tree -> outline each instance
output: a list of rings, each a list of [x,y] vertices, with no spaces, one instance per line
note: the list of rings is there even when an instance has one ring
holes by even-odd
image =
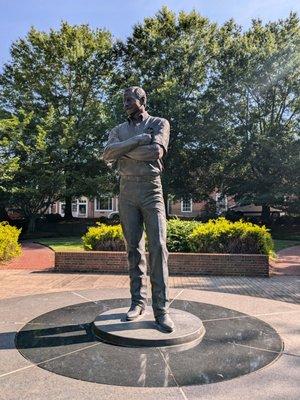
[[[11,146],[11,137],[10,133],[11,129],[11,124],[5,122],[5,118],[9,118],[10,114],[0,111],[0,221],[4,220],[9,221],[9,217],[7,212],[6,207],[9,201],[9,191],[8,187],[11,183],[19,167],[19,159],[15,156],[13,156],[10,150]]]
[[[224,193],[235,195],[236,199],[247,204],[253,202],[262,206],[264,222],[268,222],[270,217],[270,206],[279,206],[283,208],[287,205],[287,200],[299,196],[300,166],[299,158],[300,150],[300,31],[299,19],[295,14],[291,14],[288,19],[263,25],[261,21],[254,20],[250,29],[244,33],[231,21],[222,27],[219,35],[220,53],[218,57],[213,79],[206,93],[213,99],[215,106],[206,116],[206,120],[218,128],[222,150],[222,162],[219,171],[219,178]]]
[[[92,31],[87,25],[75,26],[62,23],[60,30],[44,33],[32,28],[26,37],[14,43],[11,50],[12,60],[6,64],[0,78],[1,141],[0,166],[3,176],[0,181],[2,199],[10,198],[20,204],[22,198],[32,202],[32,211],[36,209],[35,195],[27,184],[23,184],[24,194],[21,190],[22,182],[30,182],[47,197],[47,184],[52,198],[66,198],[66,218],[70,218],[72,198],[84,195],[92,197],[104,192],[112,194],[114,190],[114,175],[99,158],[106,138],[105,131],[124,119],[122,110],[122,90],[129,85],[142,85],[148,94],[149,110],[151,114],[165,117],[172,123],[169,150],[164,161],[166,170],[163,179],[165,197],[172,193],[176,198],[191,196],[195,200],[206,199],[216,187],[225,194],[234,195],[239,202],[252,202],[263,205],[264,219],[268,221],[270,206],[295,207],[300,191],[299,131],[300,127],[300,30],[298,17],[293,13],[286,19],[264,25],[258,20],[253,21],[251,28],[245,32],[231,20],[219,27],[195,11],[176,14],[164,6],[156,15],[135,26],[132,34],[125,43],[120,42],[114,45],[109,33],[102,30]],[[42,173],[38,174],[29,165],[33,161]],[[51,180],[57,176],[57,184]]]
[[[1,187],[2,193],[5,197],[5,205],[20,210],[29,222],[29,232],[33,232],[35,228],[36,219],[46,211],[52,202],[58,199],[59,188],[62,184],[63,176],[53,156],[51,145],[47,140],[50,130],[48,129],[51,124],[51,116],[41,119],[38,125],[34,118],[34,113],[26,114],[23,110],[18,116],[14,116],[0,121],[0,141],[6,146],[1,149],[6,149],[5,156],[2,160],[7,160],[1,166],[5,172],[2,176],[2,180],[6,183]]]
[[[62,179],[59,186],[55,185],[59,198],[66,198],[66,219],[72,217],[71,208],[72,198],[81,195],[92,196],[100,192],[100,186],[107,178],[107,168],[99,157],[105,138],[104,134],[108,124],[108,111],[106,105],[107,91],[114,60],[113,46],[111,36],[108,32],[99,29],[92,31],[88,25],[72,26],[63,22],[59,31],[52,30],[48,33],[38,31],[32,28],[24,39],[20,39],[12,45],[11,52],[12,61],[6,64],[0,78],[0,106],[16,116],[21,109],[26,115],[32,115],[30,126],[32,135],[45,135],[46,147],[52,160],[50,164]],[[39,184],[34,180],[39,178],[34,171],[25,171],[32,174],[34,185],[42,184],[44,177],[40,176]],[[49,188],[49,195],[53,191]],[[43,131],[45,124],[47,129]]]
[[[263,25],[260,21],[254,21],[250,30],[243,33],[232,19],[219,28],[195,12],[174,14],[165,7],[152,18],[145,18],[144,23],[135,26],[133,33],[123,48],[124,53],[121,74],[120,86],[124,86],[124,82],[141,85],[149,92],[150,111],[168,118],[171,123],[170,151],[166,160],[167,169],[164,178],[165,193],[173,193],[177,199],[188,194],[197,199],[205,198],[216,187],[225,194],[234,194],[237,201],[261,203],[267,221],[271,205],[285,207],[287,199],[299,196],[299,86],[299,19],[292,13],[288,19]]]
[[[129,85],[142,86],[148,94],[149,109],[151,114],[165,117],[170,121],[171,129],[169,151],[164,161],[166,169],[163,179],[165,198],[169,194],[173,194],[177,198],[189,195],[196,199],[205,198],[215,185],[214,178],[210,173],[210,167],[215,160],[216,154],[211,144],[211,139],[206,132],[202,117],[204,103],[202,99],[205,88],[208,83],[216,49],[216,25],[211,23],[195,11],[189,13],[181,12],[177,15],[164,6],[154,17],[145,19],[143,23],[135,26],[132,34],[125,44],[120,43],[121,63],[114,80],[115,84],[113,90],[121,98],[120,90]],[[120,102],[115,109],[115,115],[120,114]]]

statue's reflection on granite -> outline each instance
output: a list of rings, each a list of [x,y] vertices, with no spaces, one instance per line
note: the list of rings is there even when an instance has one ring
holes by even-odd
[[[230,309],[194,301],[175,300],[172,304],[174,308],[192,313],[203,321],[206,332],[201,342],[189,348],[131,348],[112,345],[96,340],[91,330],[91,322],[105,310],[126,307],[129,299],[102,300],[98,303],[85,303],[62,308],[40,316],[23,327],[17,335],[16,344],[21,354],[32,362],[49,371],[76,379],[110,385],[155,387],[197,385],[219,382],[250,373],[263,367],[277,359],[282,351],[282,340],[274,329],[266,323],[258,319]]]

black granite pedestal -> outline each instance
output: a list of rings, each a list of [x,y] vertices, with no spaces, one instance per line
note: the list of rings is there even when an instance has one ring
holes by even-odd
[[[16,346],[20,353],[34,364],[48,371],[74,379],[107,385],[135,387],[170,387],[211,384],[228,380],[257,371],[271,364],[279,358],[283,349],[283,343],[276,330],[262,320],[235,310],[201,302],[201,292],[198,293],[198,302],[195,295],[192,301],[175,299],[172,304],[173,309],[189,314],[202,321],[205,331],[203,338],[198,344],[181,348],[181,345],[146,347],[127,347],[111,344],[96,338],[94,331],[101,315],[104,321],[110,321],[112,311],[128,309],[130,302],[128,298],[105,299],[94,302],[87,302],[59,308],[41,315],[30,321],[16,334]],[[128,328],[127,323],[119,322],[122,317],[117,316],[116,329],[110,333],[121,337]],[[141,329],[145,329],[146,319],[135,322]],[[148,330],[171,338],[172,334],[162,334],[148,326]],[[177,328],[180,332],[179,323],[177,319]]]
[[[171,308],[169,311],[171,317],[175,325],[174,331],[170,333],[161,332],[158,328],[154,318],[153,312],[151,307],[146,307],[145,314],[137,320],[133,321],[126,321],[126,314],[128,307],[108,310],[99,315],[92,324],[92,329],[96,337],[108,343],[128,347],[159,347],[183,345],[199,344],[204,335],[205,330],[201,320],[196,316],[185,311]]]

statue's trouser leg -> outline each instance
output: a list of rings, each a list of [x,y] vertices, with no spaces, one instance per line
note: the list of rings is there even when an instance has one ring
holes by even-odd
[[[166,215],[161,182],[160,177],[154,177],[153,179],[143,182],[141,186],[141,208],[145,224],[149,251],[150,277],[152,292],[152,304],[154,315],[157,316],[168,313],[169,304],[168,291],[168,252],[166,244]]]
[[[147,266],[145,254],[145,241],[143,231],[143,216],[137,203],[138,197],[138,193],[136,192],[137,184],[136,182],[125,182],[121,180],[119,202],[119,211],[121,223],[126,243],[130,281],[130,288],[132,304],[146,307],[147,299]]]

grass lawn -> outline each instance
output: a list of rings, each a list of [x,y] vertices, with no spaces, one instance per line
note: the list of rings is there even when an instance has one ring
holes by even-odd
[[[55,251],[80,251],[84,250],[83,247],[81,237],[59,237],[57,238],[45,238],[37,239],[36,242],[46,245],[53,249]],[[293,246],[300,245],[300,240],[286,240],[274,239],[275,253],[285,248],[291,247]]]
[[[274,239],[275,253],[276,253],[281,250],[285,248],[291,247],[294,246],[300,246],[300,241],[298,240],[286,240]]]
[[[42,238],[35,240],[38,243],[46,245],[55,251],[83,251],[84,249],[82,243],[81,237],[60,237],[56,238]]]

